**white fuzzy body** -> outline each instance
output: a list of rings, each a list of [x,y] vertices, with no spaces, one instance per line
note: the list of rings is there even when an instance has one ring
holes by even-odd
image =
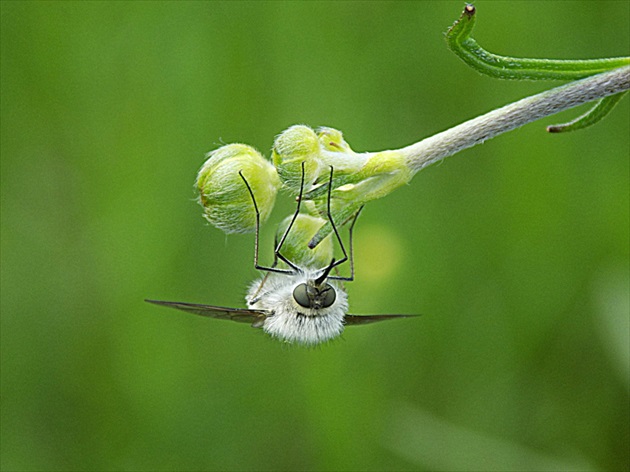
[[[308,345],[315,345],[339,336],[344,330],[344,317],[348,309],[347,295],[344,289],[333,281],[328,281],[336,292],[336,300],[330,307],[317,309],[301,307],[295,300],[293,294],[295,287],[310,280],[315,280],[321,271],[304,270],[304,273],[288,274],[269,273],[261,288],[264,277],[253,282],[246,298],[249,309],[262,310],[272,313],[265,319],[263,326],[264,331],[274,337],[287,342]]]

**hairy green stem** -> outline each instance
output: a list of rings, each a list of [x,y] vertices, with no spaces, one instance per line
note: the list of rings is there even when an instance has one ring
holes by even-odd
[[[496,136],[542,118],[592,101],[601,99],[630,89],[630,66],[625,66],[561,86],[521,100],[490,112],[399,150],[405,155],[408,165],[414,173],[431,164],[441,160],[462,150],[483,142]]]

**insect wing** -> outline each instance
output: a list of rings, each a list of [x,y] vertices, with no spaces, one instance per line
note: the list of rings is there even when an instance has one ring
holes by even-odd
[[[148,299],[144,301],[154,304],[173,308],[198,315],[212,318],[230,320],[238,322],[249,323],[256,327],[261,326],[268,314],[267,312],[258,310],[242,309],[181,302],[175,302],[152,300]]]
[[[346,325],[360,325],[389,320],[399,318],[406,318],[419,316],[421,315],[412,315],[390,314],[368,315],[356,315],[346,314],[344,320]]]

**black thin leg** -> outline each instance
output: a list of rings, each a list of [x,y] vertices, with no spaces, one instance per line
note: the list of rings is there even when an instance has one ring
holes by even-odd
[[[348,255],[346,251],[339,233],[332,217],[330,206],[331,206],[331,197],[333,174],[333,166],[330,166],[330,176],[328,189],[327,196],[327,216],[330,222],[339,244],[344,255],[344,257],[334,262],[332,266],[333,268],[347,261],[348,259]]]
[[[350,260],[351,275],[349,277],[335,276],[330,276],[329,279],[350,281],[354,280],[354,269],[353,246],[353,230],[357,219],[363,207],[361,207],[353,217],[349,230],[349,257],[332,216],[330,207],[331,205],[331,197],[333,177],[333,173],[334,171],[333,166],[330,166],[330,175],[327,199],[327,216],[330,222],[341,249],[344,257],[331,263],[331,269],[338,266],[346,261]]]
[[[349,278],[344,278],[340,279],[350,281],[354,280],[354,268],[353,245],[353,233],[354,227],[359,215],[364,207],[361,206],[353,218],[349,228],[349,252],[350,264],[351,274]]]
[[[275,258],[281,260],[291,267],[296,271],[300,271],[300,268],[283,256],[280,251],[287,237],[299,214],[300,209],[303,195],[304,182],[305,178],[305,164],[303,161],[301,164],[301,173],[302,171],[299,197],[298,195],[296,210],[290,223],[287,227],[280,241],[277,245],[274,254]]]
[[[354,281],[354,268],[353,245],[353,233],[354,227],[359,215],[364,207],[362,205],[352,218],[352,221],[349,228],[349,255],[350,269],[351,275],[348,277],[338,276],[329,276],[328,278],[335,280],[350,281]],[[342,244],[342,249],[345,255],[345,249]],[[333,265],[337,266],[338,262]]]
[[[261,270],[269,272],[284,273],[294,273],[294,270],[279,269],[275,267],[278,259],[274,260],[274,267],[267,267],[259,265],[258,261],[259,259],[259,245],[260,223],[260,215],[254,194],[249,184],[241,171],[238,172],[244,182],[252,200],[255,212],[255,218],[256,222],[255,229],[255,246],[254,265],[257,270]],[[289,263],[289,264],[295,270],[295,266]]]

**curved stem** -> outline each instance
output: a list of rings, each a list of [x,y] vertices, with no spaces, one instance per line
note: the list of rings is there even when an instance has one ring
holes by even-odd
[[[630,66],[625,66],[561,86],[521,100],[490,112],[399,150],[404,154],[408,165],[414,173],[431,164],[441,160],[462,150],[483,142],[496,136],[547,116],[630,89]]]
[[[467,64],[481,73],[500,79],[525,80],[576,80],[619,67],[630,65],[630,57],[623,57],[579,60],[519,58],[498,55],[490,52],[481,47],[471,36],[476,16],[476,8],[470,4],[466,4],[462,14],[446,33],[446,41],[449,48]]]

